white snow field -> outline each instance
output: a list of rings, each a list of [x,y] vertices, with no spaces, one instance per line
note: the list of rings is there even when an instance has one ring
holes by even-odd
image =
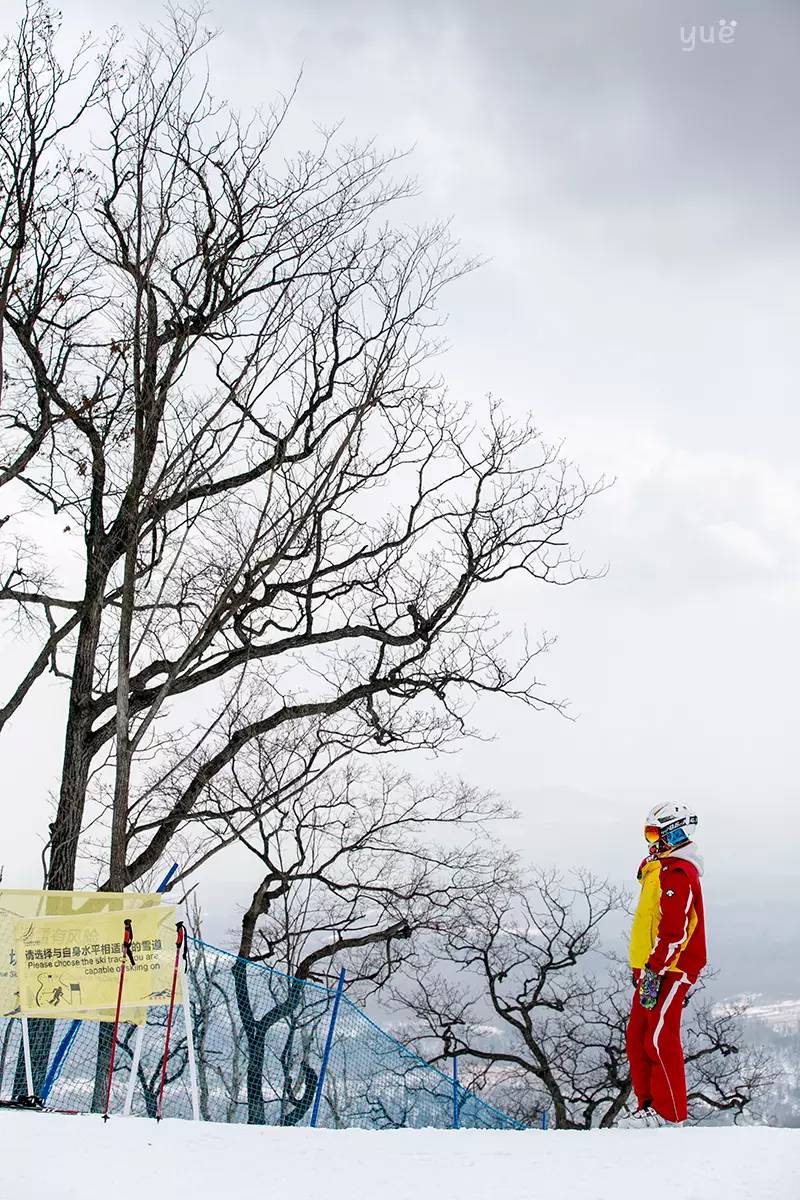
[[[105,1127],[100,1118],[0,1111],[0,1200],[153,1200],[160,1196],[199,1200],[427,1200],[620,1200],[624,1197],[680,1195],[683,1200],[787,1200],[800,1196],[800,1130],[747,1128],[615,1131],[584,1133],[409,1130],[384,1132],[254,1128],[216,1124],[112,1118]]]

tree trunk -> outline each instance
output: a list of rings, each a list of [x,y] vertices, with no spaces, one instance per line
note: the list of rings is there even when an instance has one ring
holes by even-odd
[[[113,1023],[107,1022],[101,1022],[98,1026],[98,1047],[95,1065],[95,1074],[91,1108],[92,1113],[100,1113],[104,1112],[113,1033]]]
[[[264,1057],[265,1047],[265,1030],[259,1022],[253,1029],[247,1031],[248,1048],[247,1081],[248,1124],[262,1125],[266,1124],[263,1094]]]
[[[599,1128],[611,1128],[615,1126],[620,1116],[624,1111],[632,1090],[632,1086],[629,1082],[620,1089],[599,1123]]]
[[[262,1085],[264,1066],[265,1041],[267,1028],[264,1021],[256,1021],[253,1015],[248,988],[247,963],[238,957],[232,968],[238,1009],[247,1041],[247,1088],[248,1124],[265,1124],[265,1114]]]
[[[312,1105],[318,1084],[318,1073],[305,1061],[301,1066],[301,1072],[303,1081],[301,1094],[298,1098],[290,1091],[284,1095],[283,1111],[281,1125],[286,1126],[295,1126],[300,1123]]]
[[[34,1095],[40,1095],[46,1078],[55,1024],[54,1020],[40,1019],[30,1019],[28,1023]],[[26,1095],[28,1091],[23,1048],[20,1043],[14,1077],[13,1096]]]
[[[47,883],[48,890],[70,890],[74,887],[79,840],[86,800],[86,793],[93,755],[91,746],[92,702],[96,657],[103,612],[102,600],[108,576],[108,568],[93,573],[90,559],[86,590],[86,607],[81,621],[74,663],[67,721],[62,779],[58,808],[52,828],[52,844]],[[98,1046],[91,1111],[102,1112],[105,1105],[105,1093],[110,1055],[112,1025],[102,1022],[98,1029]],[[50,1021],[49,1037],[43,1040],[39,1051],[48,1057],[54,1028]]]
[[[118,644],[116,706],[116,755],[115,788],[113,801],[108,889],[112,891],[123,891],[127,882],[127,835],[132,752],[129,727],[130,663],[131,633],[134,609],[136,556],[137,548],[135,520],[126,549]]]
[[[108,574],[108,567],[98,571],[96,563],[90,560],[87,575],[85,609],[81,620],[71,683],[60,794],[56,816],[51,829],[51,850],[47,881],[48,890],[70,890],[74,887],[76,863],[88,781],[92,759],[91,733],[92,721],[92,699],[96,660],[103,610],[102,600]]]

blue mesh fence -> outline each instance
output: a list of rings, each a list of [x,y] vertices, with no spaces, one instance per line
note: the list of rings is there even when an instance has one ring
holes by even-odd
[[[309,1125],[311,1120],[334,1002],[335,991],[234,956],[190,937],[188,981],[201,1119],[213,1121],[275,1125]],[[373,1022],[359,1006],[343,996],[339,1007],[318,1111],[318,1126],[332,1128],[450,1128],[456,1121],[461,1128],[520,1129],[525,1127],[465,1088],[455,1088],[451,1077],[425,1061]],[[84,1020],[79,1026],[47,1098],[48,1107],[85,1113],[103,1110],[111,1039],[110,1026]],[[164,1051],[167,1008],[151,1008],[141,1041],[141,1055],[132,1094],[132,1113],[155,1117]],[[163,1110],[164,1117],[192,1118],[192,1110],[186,1030],[182,1008],[176,1006],[171,1032]],[[36,1090],[39,1094],[70,1028],[69,1021],[30,1021]],[[0,1097],[7,1099],[23,1090],[19,1020],[0,1020]],[[112,1087],[111,1112],[123,1111],[137,1042],[136,1026],[120,1025]]]

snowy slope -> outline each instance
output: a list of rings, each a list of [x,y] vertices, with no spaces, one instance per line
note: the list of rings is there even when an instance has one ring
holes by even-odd
[[[752,1003],[746,1014],[748,1019],[762,1022],[775,1031],[800,1032],[800,1000],[793,999],[764,1004]]]
[[[353,1200],[532,1200],[535,1196],[579,1200],[618,1200],[622,1197],[665,1194],[643,1187],[657,1164],[679,1174],[681,1200],[783,1200],[800,1195],[800,1131],[753,1128],[528,1133],[415,1131],[377,1132],[276,1129],[113,1118],[106,1127],[98,1117],[70,1117],[0,1111],[0,1199],[9,1200],[133,1200],[161,1196],[201,1200],[311,1200],[320,1196]]]

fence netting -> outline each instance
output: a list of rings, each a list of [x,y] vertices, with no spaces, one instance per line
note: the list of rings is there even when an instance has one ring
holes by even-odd
[[[310,1125],[336,993],[322,985],[296,979],[190,938],[187,981],[197,1073],[199,1109],[201,1120],[281,1126]],[[362,1009],[343,995],[339,1004],[317,1114],[318,1127],[382,1129],[436,1127],[442,1128],[523,1129],[522,1125],[426,1062],[372,1021]],[[97,1022],[29,1021],[34,1088],[52,1109],[81,1112],[103,1112],[113,1027]],[[132,1091],[132,1114],[155,1117],[161,1079],[168,1009],[151,1008],[142,1036],[140,1058]],[[192,1113],[187,1034],[182,1006],[176,1006],[171,1030],[162,1115],[189,1119]],[[26,1092],[20,1020],[0,1020],[0,1097],[8,1099]],[[121,1113],[127,1097],[137,1041],[137,1027],[120,1024],[109,1111]]]

